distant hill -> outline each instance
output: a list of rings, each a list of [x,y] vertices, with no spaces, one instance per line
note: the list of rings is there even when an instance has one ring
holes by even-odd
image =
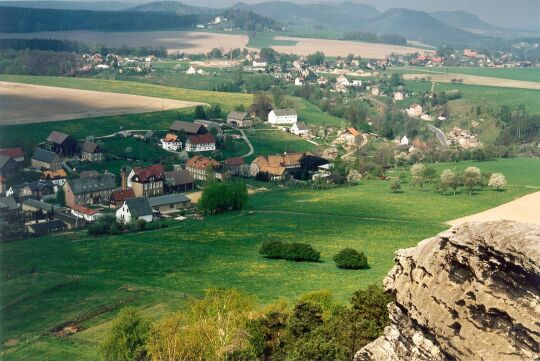
[[[0,7],[15,7],[30,8],[53,9],[79,10],[108,11],[114,11],[125,10],[133,6],[133,2],[109,1],[98,1],[94,2],[76,1],[50,1],[44,0],[42,1],[0,1]]]
[[[439,11],[429,14],[433,17],[447,24],[463,29],[468,29],[491,30],[496,29],[497,27],[482,20],[475,14],[463,11]]]
[[[131,8],[130,10],[136,11],[147,12],[168,12],[173,13],[179,15],[210,15],[219,14],[223,10],[212,8],[198,7],[185,4],[181,2],[177,1],[156,1]]]
[[[86,30],[119,31],[142,30],[182,29],[194,27],[199,21],[199,17],[194,15],[179,16],[174,14],[137,12],[133,11],[98,11],[30,8],[6,7],[0,7],[0,32],[12,32],[17,33],[47,31]]]

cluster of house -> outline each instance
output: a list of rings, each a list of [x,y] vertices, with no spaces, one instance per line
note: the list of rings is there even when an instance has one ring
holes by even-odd
[[[270,109],[267,115],[267,122],[271,125],[280,127],[298,136],[306,137],[310,135],[311,133],[310,129],[304,121],[298,121],[298,115],[295,109],[289,108],[287,109]],[[254,117],[250,112],[240,111],[232,111],[227,116],[227,124],[235,127],[242,128],[251,127],[254,121]]]
[[[213,126],[217,126],[211,122],[205,121],[188,122],[182,121],[175,121],[169,128],[168,132],[161,140],[161,147],[166,150],[173,151],[177,151],[184,147],[187,152],[203,152],[216,150],[216,139],[208,130]],[[183,139],[185,142],[183,145]]]
[[[158,60],[156,56],[151,55],[140,57],[126,57],[111,53],[104,56],[98,53],[94,54],[83,54],[80,59],[79,65],[77,69],[78,73],[85,73],[93,71],[100,71],[112,69],[117,69],[120,74],[141,74],[153,71],[152,63]]]
[[[478,139],[478,137],[472,134],[468,131],[457,127],[455,127],[446,134],[447,143],[450,145],[455,145],[460,147],[464,149],[468,149],[476,147],[481,144]]]

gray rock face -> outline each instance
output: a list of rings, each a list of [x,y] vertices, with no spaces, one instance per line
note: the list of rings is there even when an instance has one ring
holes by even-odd
[[[481,223],[465,223],[419,243],[416,247],[397,251],[395,258],[396,264],[384,280],[385,288],[396,294],[396,303],[388,305],[392,324],[386,328],[382,336],[359,351],[355,357],[356,361],[378,360],[383,361],[411,361],[474,360],[491,361],[540,360],[540,226],[506,221]]]

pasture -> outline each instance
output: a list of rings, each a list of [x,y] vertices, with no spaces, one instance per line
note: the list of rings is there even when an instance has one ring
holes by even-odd
[[[503,68],[469,67],[446,67],[437,67],[428,69],[419,67],[411,67],[395,68],[391,70],[406,73],[433,73],[452,74],[457,76],[462,75],[469,75],[494,78],[515,80],[533,82],[540,82],[540,70],[535,68]]]
[[[491,208],[533,191],[523,186],[540,186],[540,159],[508,159],[480,163],[439,164],[438,169],[476,165],[484,171],[503,171],[509,182],[508,190],[501,192],[479,189],[472,198],[465,192],[445,197],[436,193],[428,186],[424,192],[413,189],[410,183],[404,183],[401,193],[390,193],[388,181],[366,180],[357,186],[323,190],[299,189],[276,189],[251,195],[246,211],[181,222],[171,228],[148,232],[95,238],[79,233],[29,239],[0,245],[2,285],[2,344],[8,340],[13,346],[4,346],[3,360],[50,360],[69,359],[96,360],[98,356],[95,351],[114,312],[102,314],[81,322],[81,331],[71,336],[60,337],[43,335],[46,330],[103,306],[128,301],[149,317],[156,318],[164,312],[181,308],[187,297],[199,295],[207,287],[234,287],[256,296],[262,304],[279,299],[292,300],[306,292],[319,289],[329,289],[343,302],[355,290],[371,283],[380,283],[393,263],[393,254],[396,249],[408,247],[447,228],[445,221]],[[264,240],[275,240],[308,242],[321,252],[322,263],[298,263],[262,258],[256,250]],[[333,263],[332,256],[345,246],[365,251],[371,268],[358,271],[339,270]]]
[[[433,71],[429,73],[429,76],[432,81],[444,83],[450,83],[459,77],[465,84],[486,86],[495,87],[529,89],[540,90],[540,82],[526,81],[493,77],[482,76],[462,74],[442,73]],[[410,80],[418,78],[419,74],[403,74],[404,79]]]

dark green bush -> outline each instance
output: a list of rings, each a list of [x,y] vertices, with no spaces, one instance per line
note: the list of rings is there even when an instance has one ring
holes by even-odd
[[[347,269],[361,269],[369,267],[368,266],[367,258],[363,252],[359,252],[351,248],[344,248],[337,254],[333,258],[338,268]]]
[[[313,249],[311,245],[307,244],[294,242],[295,243],[286,243],[279,241],[265,241],[259,250],[260,255],[261,254],[266,258],[290,260],[299,262],[306,261],[316,262],[320,261],[320,253]]]

